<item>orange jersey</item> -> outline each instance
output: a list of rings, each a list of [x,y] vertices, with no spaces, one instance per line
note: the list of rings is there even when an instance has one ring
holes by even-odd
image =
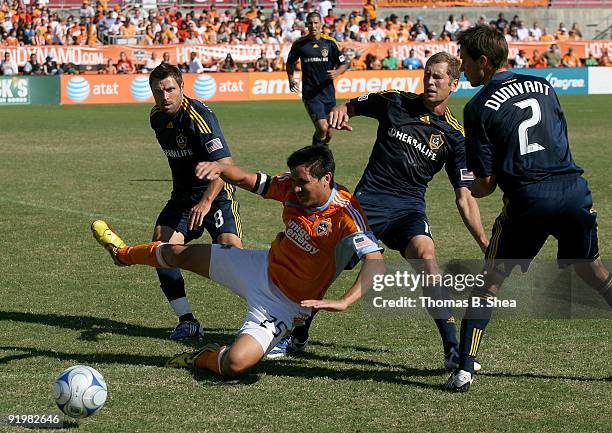
[[[327,289],[351,261],[356,254],[360,259],[364,254],[382,250],[370,230],[360,205],[350,192],[340,185],[335,185],[326,204],[317,209],[305,209],[299,203],[293,191],[290,175],[288,173],[272,177],[262,174],[258,176],[258,183],[254,191],[265,198],[279,201],[284,204],[282,217],[286,229],[277,235],[270,248],[268,258],[268,269],[271,280],[288,298],[296,302],[308,299],[321,299]]]

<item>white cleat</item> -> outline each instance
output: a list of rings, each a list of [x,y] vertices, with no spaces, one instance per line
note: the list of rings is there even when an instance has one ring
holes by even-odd
[[[473,380],[472,374],[467,371],[463,370],[459,370],[451,374],[445,384],[445,388],[449,391],[454,392],[467,392],[472,384]]]

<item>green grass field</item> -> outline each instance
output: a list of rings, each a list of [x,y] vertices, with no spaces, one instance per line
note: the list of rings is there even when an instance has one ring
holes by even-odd
[[[611,432],[612,411],[611,321],[606,320],[492,321],[480,354],[484,369],[467,395],[448,394],[440,388],[447,374],[442,370],[439,339],[432,322],[420,320],[366,320],[360,304],[342,314],[320,313],[312,329],[312,343],[302,356],[262,362],[242,379],[223,381],[205,372],[197,373],[162,368],[167,357],[203,342],[176,343],[166,339],[176,320],[162,293],[152,268],[116,268],[90,235],[89,224],[95,217],[109,219],[128,242],[150,240],[153,224],[171,189],[170,171],[148,124],[148,105],[109,106],[3,107],[0,112],[0,219],[2,230],[0,264],[0,413],[58,413],[51,396],[51,383],[60,371],[76,363],[90,364],[106,377],[110,397],[101,412],[87,420],[66,422],[67,430],[85,432],[298,432],[338,431],[349,432]],[[212,103],[237,162],[247,168],[275,173],[284,170],[288,153],[309,143],[313,129],[300,102]],[[610,96],[562,97],[575,159],[585,169],[599,214],[600,250],[608,258],[612,244],[612,209]],[[185,276],[192,307],[206,328],[206,341],[229,342],[242,322],[246,304],[226,289],[194,275]],[[481,254],[456,213],[453,192],[444,173],[439,174],[428,191],[428,211],[440,258],[481,258]],[[337,162],[337,180],[352,189],[362,173],[374,139],[376,123],[370,119],[355,119],[353,133],[337,133],[332,144]],[[280,206],[240,191],[245,247],[265,248],[281,228]],[[501,206],[499,192],[480,202],[483,222],[488,233]],[[327,296],[338,297],[352,282],[356,273],[347,271],[332,287]],[[549,241],[539,257],[554,258],[556,244]],[[451,106],[459,116],[467,99],[454,98]],[[0,431],[23,431],[1,425]]]

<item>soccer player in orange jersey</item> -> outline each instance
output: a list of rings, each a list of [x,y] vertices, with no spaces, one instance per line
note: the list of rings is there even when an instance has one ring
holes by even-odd
[[[214,162],[201,162],[196,169],[196,176],[212,180],[220,177],[227,182],[283,204],[282,218],[286,229],[277,235],[269,250],[242,250],[224,244],[174,245],[157,242],[129,247],[101,220],[91,224],[96,240],[107,249],[117,265],[146,264],[157,268],[174,267],[189,270],[224,285],[247,301],[248,309],[245,320],[234,343],[227,348],[209,344],[200,350],[180,354],[169,360],[166,366],[178,368],[206,368],[220,375],[238,375],[254,365],[298,324],[309,318],[313,309],[325,309],[331,311],[342,311],[360,298],[371,285],[372,277],[385,271],[381,250],[367,223],[358,201],[343,187],[334,182],[334,160],[330,150],[323,146],[308,146],[293,153],[287,161],[290,172],[275,176],[250,172],[236,166]],[[322,300],[326,290],[351,261],[354,255],[365,261],[355,282],[339,300]]]

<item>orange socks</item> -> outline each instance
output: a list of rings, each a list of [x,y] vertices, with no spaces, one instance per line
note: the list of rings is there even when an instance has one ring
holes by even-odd
[[[205,368],[217,374],[221,375],[220,368],[220,360],[227,348],[226,346],[222,346],[216,351],[206,351],[201,354],[196,358],[194,363],[196,368]]]
[[[126,246],[117,250],[117,258],[123,263],[127,265],[142,264],[158,268],[164,267],[158,261],[156,254],[156,247],[162,243],[158,241],[134,246]]]

